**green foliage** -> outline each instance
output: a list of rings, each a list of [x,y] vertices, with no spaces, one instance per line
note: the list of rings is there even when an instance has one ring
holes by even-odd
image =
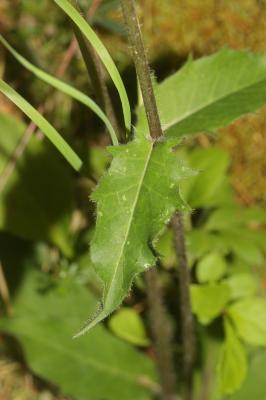
[[[19,62],[27,69],[40,79],[55,88],[73,98],[82,103],[94,112],[105,124],[110,133],[111,138],[114,145],[118,145],[116,134],[110,122],[104,113],[98,105],[89,97],[73,87],[58,79],[50,75],[49,74],[33,65],[22,56],[13,48],[8,43],[0,34],[0,41],[12,54],[17,60]]]
[[[225,318],[225,341],[222,347],[218,364],[219,389],[222,394],[231,394],[235,392],[241,385],[246,376],[247,370],[247,359],[245,351],[234,330],[232,326],[229,321]]]
[[[103,327],[99,326],[92,331],[88,337],[74,342],[71,338],[72,332],[77,329],[80,319],[84,318],[89,307],[92,311],[95,305],[95,299],[84,287],[71,279],[65,279],[54,287],[46,279],[45,275],[30,269],[21,286],[12,305],[13,309],[13,318],[1,318],[0,323],[1,331],[14,335],[19,341],[23,347],[28,364],[34,373],[58,386],[63,394],[71,396],[78,400],[84,400],[88,398],[113,400],[122,399],[130,400],[137,399],[150,399],[149,387],[155,385],[155,375],[152,363],[143,355],[136,352],[133,348],[117,339],[107,332]]]
[[[0,228],[25,239],[52,242],[62,253],[54,270],[49,264],[50,275],[33,271],[29,266],[12,303],[14,313],[10,318],[4,317],[0,320],[1,330],[16,337],[22,345],[30,368],[37,374],[59,387],[63,394],[79,399],[149,399],[158,391],[153,363],[129,344],[115,337],[101,325],[95,326],[119,307],[130,290],[136,275],[157,264],[158,253],[162,255],[162,277],[166,278],[166,270],[174,267],[176,262],[171,246],[172,232],[166,227],[177,209],[188,210],[187,203],[196,210],[186,218],[190,267],[195,269],[196,282],[191,285],[191,300],[193,311],[206,330],[216,328],[224,317],[225,335],[217,368],[220,393],[226,395],[238,390],[246,375],[247,363],[245,350],[239,338],[252,345],[266,346],[266,301],[258,295],[257,279],[251,275],[251,268],[262,264],[265,247],[263,232],[256,228],[266,220],[265,211],[258,207],[247,209],[238,206],[226,173],[229,167],[229,156],[219,148],[197,149],[187,152],[176,148],[181,136],[214,130],[227,124],[245,113],[254,112],[266,102],[266,60],[264,55],[228,50],[194,61],[190,60],[183,68],[160,84],[154,84],[160,115],[165,131],[165,137],[156,142],[150,137],[143,105],[138,106],[135,134],[131,143],[118,145],[112,126],[101,109],[85,94],[47,74],[30,63],[1,38],[2,42],[23,65],[41,79],[91,108],[106,124],[116,145],[109,149],[110,157],[90,149],[90,170],[92,180],[103,175],[91,198],[97,203],[96,228],[88,231],[91,221],[78,227],[78,238],[75,249],[69,227],[73,211],[74,190],[73,177],[49,147],[32,140],[27,150],[27,157],[19,162],[16,170],[5,189],[0,202]],[[78,28],[100,57],[118,91],[122,104],[124,121],[127,131],[131,130],[131,113],[127,94],[120,75],[108,52],[90,26],[67,0],[53,0]],[[5,82],[0,81],[0,90],[34,121],[76,170],[80,168],[81,160],[48,122],[30,104]],[[149,345],[143,321],[132,307],[121,309],[111,317],[108,327],[119,337],[135,345],[144,347]],[[6,153],[0,155],[0,172],[9,158],[23,132],[24,124],[11,123],[4,116],[0,125],[14,133],[13,140],[5,140],[3,146]],[[89,312],[91,316],[77,337],[94,327],[88,337],[73,341],[69,338]],[[102,283],[102,299],[98,305],[91,291],[98,293]],[[117,2],[110,1],[102,6],[113,7]],[[89,270],[85,277],[80,273],[79,268]],[[162,282],[171,286],[169,276]],[[93,235],[88,252],[87,240]],[[39,223],[28,224],[31,219]],[[92,262],[96,272],[90,270]],[[104,171],[111,158],[110,167]]]
[[[120,75],[110,55],[105,47],[99,38],[90,26],[86,21],[74,7],[66,0],[53,0],[68,16],[83,34],[95,49],[98,55],[105,66],[113,82],[116,87],[120,97],[122,105],[125,125],[126,129],[130,132],[131,128],[131,114],[129,102],[126,90]]]
[[[73,256],[73,239],[69,229],[70,222],[72,213],[74,209],[74,181],[71,169],[60,160],[55,149],[48,144],[44,144],[40,142],[33,136],[28,145],[24,156],[18,161],[16,170],[12,174],[4,188],[0,198],[0,229],[11,233],[28,240],[47,240],[52,242],[58,246],[67,256]],[[3,128],[3,131],[8,139],[5,151],[0,153],[0,164],[5,162],[6,158],[10,155],[10,151],[17,145],[17,141],[22,135],[26,129],[26,125],[16,122],[16,119],[7,115],[0,114],[0,124]]]
[[[192,284],[190,290],[192,307],[193,311],[197,316],[199,320],[202,324],[206,324],[210,323],[213,319],[220,315],[225,309],[230,297],[230,290],[227,284],[223,283],[218,284],[200,285]]]
[[[84,333],[111,313],[114,309],[118,307],[130,289],[135,275],[154,265],[156,258],[152,249],[158,236],[177,208],[186,207],[178,194],[178,184],[188,173],[187,169],[181,166],[176,155],[172,151],[171,142],[160,143],[155,146],[153,142],[140,138],[126,145],[109,148],[114,158],[107,173],[102,179],[99,186],[93,194],[92,199],[97,201],[97,218],[95,234],[91,244],[91,256],[97,273],[104,284],[104,289],[102,305],[98,314],[86,324],[79,334]]]
[[[218,280],[225,274],[227,267],[226,263],[222,256],[218,253],[210,253],[203,257],[197,265],[197,280],[201,283],[210,282],[214,282]]]
[[[119,337],[129,342],[138,346],[147,346],[151,343],[147,337],[143,323],[143,322],[139,315],[134,309],[127,308],[123,308],[119,310],[114,314],[110,320],[109,325],[110,329]]]
[[[42,131],[67,160],[71,164],[74,169],[78,170],[81,168],[82,162],[75,152],[73,150],[50,123],[28,102],[20,95],[10,86],[2,80],[0,80],[0,91],[22,110]]]
[[[224,126],[244,114],[253,112],[265,104],[266,88],[266,66],[265,55],[256,55],[243,51],[225,49],[215,54],[195,61],[189,60],[185,66],[156,87],[155,92],[161,119],[167,137],[178,137],[203,131],[210,131]],[[138,130],[145,135],[148,130],[143,106],[139,112]]]
[[[248,343],[252,345],[261,346],[266,346],[266,300],[262,298],[256,297],[250,297],[239,301],[231,306],[228,311],[230,316],[234,323],[238,332],[239,336]]]

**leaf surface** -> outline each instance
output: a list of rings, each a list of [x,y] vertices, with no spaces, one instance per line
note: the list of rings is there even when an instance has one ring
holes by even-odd
[[[266,299],[257,297],[251,297],[239,301],[231,306],[228,311],[229,315],[232,319],[237,329],[239,336],[248,343],[252,345],[259,346],[266,346]]]
[[[218,364],[218,373],[219,389],[222,394],[231,394],[238,390],[243,382],[246,376],[247,370],[247,359],[244,347],[239,340],[232,326],[229,321],[225,318],[225,341],[222,347]]]
[[[266,56],[261,54],[252,54],[246,51],[238,51],[225,49],[215,54],[195,61],[190,61],[180,70],[155,87],[155,92],[161,119],[167,137],[178,137],[203,131],[208,131],[225,126],[243,114],[253,112],[264,105],[266,101]],[[140,134],[147,134],[148,130],[144,109],[142,106],[138,112],[139,120],[137,128]]]
[[[56,385],[64,395],[80,400],[92,399],[97,400],[115,400],[119,399],[132,400],[138,399],[150,400],[152,388],[157,386],[153,363],[147,357],[137,351],[131,346],[114,337],[100,325],[87,336],[75,341],[71,337],[72,333],[77,327],[88,307],[92,310],[95,304],[95,299],[84,287],[70,278],[53,287],[45,287],[44,283],[47,275],[29,270],[13,303],[13,317],[0,319],[0,331],[11,334],[17,338],[22,346],[27,363],[34,373]]]
[[[188,174],[187,168],[181,167],[176,155],[172,150],[172,146],[169,141],[155,144],[151,141],[144,138],[140,138],[126,145],[109,148],[114,158],[110,168],[91,198],[97,202],[97,218],[95,234],[91,246],[91,256],[97,273],[103,282],[104,286],[103,302],[99,314],[85,325],[80,334],[85,332],[111,313],[114,309],[118,307],[130,289],[135,275],[154,265],[156,261],[153,249],[156,239],[177,208],[185,207],[179,195],[178,186],[181,179]]]

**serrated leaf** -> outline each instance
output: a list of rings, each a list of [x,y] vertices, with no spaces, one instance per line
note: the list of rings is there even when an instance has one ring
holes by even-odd
[[[0,41],[22,65],[40,79],[48,84],[64,93],[78,101],[86,106],[94,112],[104,123],[109,131],[113,144],[115,145],[119,144],[116,135],[116,134],[108,118],[101,109],[91,98],[70,85],[56,78],[42,70],[38,68],[32,64],[21,55],[5,40],[0,33]]]
[[[190,286],[190,290],[192,307],[193,312],[197,315],[197,317],[202,324],[207,324],[220,315],[223,311],[230,298],[230,290],[227,284],[223,283],[218,284],[211,284],[199,285],[193,284]]]
[[[113,82],[116,87],[120,97],[122,105],[124,117],[125,125],[129,133],[131,129],[131,113],[130,106],[126,90],[123,83],[122,79],[108,51],[99,38],[87,22],[73,6],[66,0],[53,0],[68,16],[83,34],[93,47],[97,53],[99,57],[105,66]]]
[[[225,341],[222,347],[220,354],[217,371],[218,373],[219,391],[224,395],[228,395],[233,393],[240,388],[246,376],[247,370],[247,359],[244,347],[239,340],[232,326],[229,321],[225,318]]]
[[[147,400],[151,398],[150,388],[156,385],[153,363],[145,356],[137,351],[129,345],[109,334],[103,326],[99,326],[88,336],[75,341],[71,338],[72,332],[77,328],[80,318],[84,318],[88,306],[92,310],[96,300],[85,287],[70,278],[51,286],[47,285],[47,276],[29,268],[12,304],[13,310],[13,317],[0,319],[0,331],[11,334],[21,343],[28,365],[35,374],[47,380],[58,387],[62,394],[81,400],[93,399],[98,400],[106,399],[111,400],[123,399],[130,400],[140,399]]]
[[[157,86],[155,93],[161,118],[167,137],[178,137],[203,131],[208,131],[225,126],[243,114],[253,112],[264,105],[266,101],[266,56],[262,54],[252,54],[246,51],[238,51],[225,49],[215,54],[195,61],[190,61],[179,71]],[[138,112],[139,117],[138,130],[140,134],[146,134],[148,130],[144,111],[142,107]]]
[[[155,144],[149,140],[141,138],[126,145],[111,148],[110,151],[114,157],[110,168],[91,198],[97,202],[97,218],[95,234],[91,244],[91,256],[97,273],[104,283],[104,289],[102,309],[95,319],[88,322],[80,334],[85,332],[111,313],[114,309],[118,307],[130,289],[135,275],[154,265],[156,258],[152,249],[158,236],[177,208],[184,207],[183,203],[178,193],[178,184],[187,172],[181,168],[176,155],[172,150],[171,142],[159,143]]]
[[[147,346],[151,343],[146,334],[144,325],[142,320],[138,313],[134,309],[126,308],[122,308],[114,314],[110,320],[109,324],[109,328],[119,337],[135,345],[140,346]]]
[[[10,86],[2,80],[0,80],[0,91],[8,98],[30,118],[39,128],[54,145],[75,170],[79,170],[81,168],[82,162],[80,158],[63,138],[49,122],[29,103],[18,93]]]
[[[250,298],[244,299],[232,305],[228,310],[228,314],[233,321],[237,329],[239,336],[248,343],[252,345],[260,346],[266,346],[266,300],[262,298],[256,297],[252,297]]]
[[[203,257],[199,262],[197,266],[196,271],[197,278],[200,283],[213,282],[214,282],[218,280],[225,274],[227,267],[226,263],[223,257],[218,253],[212,252]]]

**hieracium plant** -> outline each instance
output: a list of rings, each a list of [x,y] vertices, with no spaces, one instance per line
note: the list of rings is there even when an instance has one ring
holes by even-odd
[[[183,327],[183,355],[187,385],[184,396],[189,399],[191,395],[192,376],[195,363],[195,340],[190,295],[194,312],[204,325],[221,313],[226,303],[230,306],[223,315],[224,327],[224,343],[218,369],[221,394],[231,394],[240,387],[246,374],[246,355],[241,340],[256,345],[266,345],[265,300],[247,291],[247,296],[230,305],[230,287],[225,283],[214,283],[224,276],[224,262],[215,252],[199,268],[199,283],[211,282],[212,286],[208,287],[203,294],[197,285],[192,285],[189,291],[189,275],[185,246],[182,213],[190,213],[190,206],[184,199],[179,187],[183,180],[195,175],[195,171],[184,163],[176,149],[184,138],[203,132],[213,132],[247,113],[253,113],[266,103],[266,55],[228,49],[197,60],[189,59],[181,69],[160,83],[152,82],[133,0],[121,0],[122,8],[141,93],[138,106],[135,111],[136,121],[132,126],[132,116],[127,93],[119,72],[106,48],[87,22],[68,0],[53,0],[72,21],[79,43],[88,42],[104,65],[120,97],[124,120],[124,142],[119,144],[119,135],[114,125],[103,109],[87,95],[33,65],[21,55],[0,35],[0,41],[22,65],[43,81],[90,108],[105,123],[113,144],[107,148],[113,160],[90,199],[97,204],[96,228],[90,245],[91,257],[95,271],[102,282],[103,290],[102,298],[95,312],[75,336],[83,335],[119,307],[131,289],[138,274],[145,272],[151,308],[155,305],[160,292],[156,270],[159,261],[157,241],[172,220],[179,257],[180,289],[180,301],[184,306],[181,316]],[[42,131],[76,171],[80,170],[83,162],[56,130],[43,116],[7,83],[0,80],[0,91],[18,106]],[[176,399],[175,378],[165,376],[164,365],[159,366],[165,399]],[[151,313],[151,328],[154,332],[155,340],[160,344],[160,330],[155,321],[160,316]],[[218,312],[208,311],[208,297],[216,299]],[[168,353],[167,372],[174,370],[172,356]],[[163,304],[159,301],[155,310],[165,312]],[[246,311],[253,314],[252,321],[246,318]],[[208,265],[214,265],[214,270],[208,271]],[[157,351],[160,360],[160,347]]]

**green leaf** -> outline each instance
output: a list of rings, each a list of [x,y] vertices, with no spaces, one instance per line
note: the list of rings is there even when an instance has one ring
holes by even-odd
[[[8,98],[30,118],[39,128],[55,146],[63,156],[72,166],[75,170],[79,170],[81,168],[82,162],[78,156],[73,150],[48,121],[29,103],[10,86],[2,80],[0,80],[0,91]]]
[[[266,299],[261,298],[257,297],[252,297],[250,298],[244,299],[232,305],[228,310],[228,314],[232,319],[237,329],[239,336],[248,343],[252,345],[260,346],[266,346]]]
[[[154,368],[152,362],[145,356],[137,351],[129,345],[112,336],[100,325],[92,331],[89,336],[74,341],[70,336],[78,325],[80,319],[85,317],[85,313],[88,308],[92,310],[95,305],[95,301],[92,295],[82,286],[71,279],[67,279],[52,288],[46,284],[47,275],[29,270],[13,303],[13,317],[0,319],[0,331],[11,334],[17,338],[22,346],[28,365],[35,374],[47,380],[58,387],[61,393],[79,400],[93,399],[98,400],[115,400],[119,399],[132,400],[138,399],[147,400],[151,398],[151,389],[156,386]]]
[[[230,206],[224,207],[219,208],[213,212],[208,220],[207,224],[205,225],[206,229],[211,230],[220,230],[229,229],[233,226],[240,225],[244,225],[250,223],[260,223],[262,224],[266,222],[266,213],[265,209],[259,207],[247,208],[241,207],[238,205],[234,205]]]
[[[246,376],[247,372],[247,359],[245,351],[234,330],[230,322],[226,318],[224,323],[225,327],[225,341],[222,347],[219,359],[217,371],[218,373],[219,391],[224,395],[232,394],[240,388]]]
[[[177,208],[184,207],[183,203],[178,193],[178,185],[180,181],[188,172],[183,170],[179,163],[176,155],[172,150],[171,142],[159,143],[155,144],[151,141],[144,138],[140,138],[126,145],[111,148],[110,151],[114,157],[110,168],[91,198],[97,202],[97,218],[95,234],[91,244],[91,256],[97,273],[103,281],[104,291],[101,311],[96,317],[87,323],[80,333],[84,333],[108,315],[118,307],[130,289],[135,275],[154,265],[156,258],[151,248],[154,244],[158,236]]]
[[[10,177],[1,193],[0,200],[0,229],[11,233],[26,239],[36,241],[36,240],[49,241],[57,245],[66,256],[73,256],[73,236],[70,231],[69,227],[74,207],[74,177],[70,167],[59,158],[56,149],[49,143],[41,143],[33,136],[27,146],[27,148],[22,157],[17,162],[16,168]],[[18,127],[18,132],[15,134],[16,124],[15,118],[9,117],[10,121],[8,125],[12,130],[3,131],[7,137],[11,137],[14,132],[14,138],[23,131],[23,125]],[[11,121],[15,121],[12,128]],[[1,114],[0,116],[0,127],[1,125]]]
[[[72,5],[66,0],[53,0],[69,17],[76,25],[93,47],[97,53],[99,57],[105,66],[113,82],[116,87],[120,97],[122,105],[126,129],[130,132],[131,128],[131,115],[130,106],[126,90],[120,75],[109,53],[99,38],[90,26],[86,21]]]
[[[265,374],[266,366],[266,353],[260,350],[256,355],[252,357],[251,364],[248,371],[247,378],[238,392],[231,396],[229,400],[249,400],[253,399],[260,400],[265,400],[266,386]]]
[[[188,154],[188,165],[193,169],[199,172],[196,176],[191,177],[183,182],[181,187],[182,189],[182,193],[190,206],[195,208],[202,207],[207,208],[205,207],[215,206],[219,200],[220,192],[225,190],[223,189],[227,179],[226,172],[229,166],[229,154],[222,149],[213,147],[206,149],[196,149]]]
[[[215,54],[195,61],[190,61],[179,71],[157,86],[156,95],[160,115],[167,137],[178,137],[188,134],[193,134],[203,131],[208,131],[225,126],[243,114],[253,112],[264,105],[266,101],[266,56],[262,54],[252,54],[246,51],[238,51],[225,49]],[[148,130],[144,111],[142,107],[139,111],[139,122],[137,128],[141,134],[146,134]]]
[[[256,278],[250,273],[242,273],[238,274],[233,274],[233,275],[226,279],[226,283],[229,285],[231,293],[231,299],[233,300],[238,299],[242,297],[246,297],[255,295],[257,293],[258,289],[258,282]]]
[[[212,252],[203,257],[199,262],[197,266],[196,272],[197,278],[200,283],[213,282],[217,281],[218,280],[225,274],[227,267],[226,263],[223,257],[218,253]]]
[[[197,316],[199,320],[202,324],[207,324],[217,317],[222,313],[226,306],[230,298],[230,290],[227,284],[222,283],[220,284],[199,285],[193,284],[190,286],[190,290],[192,306],[193,311]]]
[[[0,33],[0,41],[24,67],[30,71],[36,76],[45,82],[50,85],[73,98],[85,105],[89,108],[103,121],[110,133],[111,138],[114,145],[118,144],[117,136],[108,118],[97,104],[89,97],[75,88],[43,71],[32,64],[22,56],[5,40]]]
[[[135,345],[140,346],[149,346],[150,342],[146,334],[144,325],[138,313],[133,309],[127,308],[123,308],[118,310],[116,314],[111,317],[109,324],[110,329],[119,337]]]

